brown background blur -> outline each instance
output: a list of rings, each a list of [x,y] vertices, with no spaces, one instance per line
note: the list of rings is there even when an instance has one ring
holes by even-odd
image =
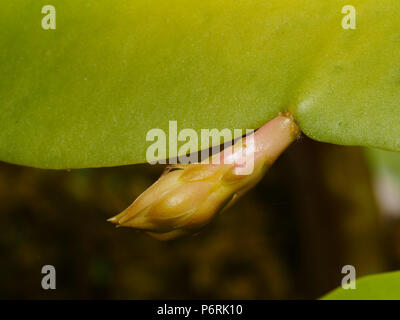
[[[274,299],[317,298],[341,284],[341,267],[347,264],[355,265],[358,276],[389,270],[400,269],[400,221],[396,218],[385,218],[378,206],[373,190],[373,182],[362,149],[324,144],[302,138],[281,157],[258,186],[244,197],[234,206],[219,216],[199,235],[166,242],[161,242],[135,230],[122,228],[117,229],[105,220],[125,208],[158,177],[162,170],[162,166],[137,165],[122,167],[65,171],[42,170],[0,163],[0,298],[99,299],[215,299]],[[57,272],[57,289],[44,291],[41,287],[41,267],[47,264],[54,265]]]

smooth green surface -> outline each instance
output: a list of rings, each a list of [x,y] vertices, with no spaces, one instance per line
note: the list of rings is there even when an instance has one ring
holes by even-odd
[[[392,177],[400,184],[400,153],[394,152],[390,152],[382,150],[376,149],[371,149],[369,148],[365,150],[368,161],[371,167],[376,174],[388,174]]]
[[[361,278],[356,280],[356,289],[352,290],[347,290],[340,288],[335,290],[322,298],[324,300],[400,300],[400,271],[389,273],[374,275]]]
[[[372,146],[400,152],[400,2],[396,0],[354,0],[351,4],[357,8],[357,30],[343,30],[341,8],[349,1],[329,0],[242,0],[51,0],[57,11],[57,30],[41,29],[41,8],[49,1],[37,0],[0,0],[0,160],[20,164],[45,168],[71,168],[111,166],[144,162],[146,149],[151,143],[145,140],[147,131],[152,128],[168,129],[168,120],[178,120],[178,128],[257,128],[285,109],[293,112],[303,131],[313,139],[340,144]]]

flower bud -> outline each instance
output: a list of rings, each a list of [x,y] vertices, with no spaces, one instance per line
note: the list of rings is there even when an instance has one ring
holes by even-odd
[[[218,164],[211,160],[204,163],[168,166],[159,179],[134,201],[125,211],[108,220],[120,226],[129,227],[146,231],[153,236],[159,239],[166,240],[187,234],[195,233],[207,224],[218,213],[230,206],[261,179],[269,167],[278,157],[299,135],[299,130],[292,117],[286,114],[282,114],[269,122],[250,136],[240,139],[232,146],[213,156],[220,160]],[[252,160],[251,171],[241,170],[244,166],[248,166],[248,159]]]

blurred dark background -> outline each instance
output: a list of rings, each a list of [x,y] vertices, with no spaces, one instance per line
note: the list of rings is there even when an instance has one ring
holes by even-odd
[[[132,229],[114,227],[105,220],[123,210],[161,174],[163,166],[137,165],[121,167],[64,171],[43,170],[0,163],[0,270],[2,277],[0,284],[0,298],[98,299],[277,299],[316,298],[341,285],[343,265],[355,265],[358,276],[400,268],[400,215],[386,215],[374,189],[374,175],[367,163],[363,149],[318,143],[303,137],[281,157],[257,187],[251,191],[234,206],[219,216],[198,235],[167,242],[161,242]],[[57,290],[46,290],[41,289],[41,267],[47,264],[54,265],[57,272]]]

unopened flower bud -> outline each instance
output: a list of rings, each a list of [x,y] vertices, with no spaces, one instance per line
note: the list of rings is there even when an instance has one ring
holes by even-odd
[[[156,238],[165,240],[196,232],[206,225],[218,213],[230,206],[261,179],[269,167],[279,156],[299,135],[299,130],[292,117],[286,114],[282,114],[269,122],[250,136],[240,139],[232,146],[213,156],[219,158],[219,164],[215,164],[215,160],[204,163],[180,165],[180,164],[167,167],[161,177],[132,203],[125,211],[108,220],[120,226],[129,227],[146,231]],[[241,170],[248,165],[248,159],[252,159],[251,170]]]

